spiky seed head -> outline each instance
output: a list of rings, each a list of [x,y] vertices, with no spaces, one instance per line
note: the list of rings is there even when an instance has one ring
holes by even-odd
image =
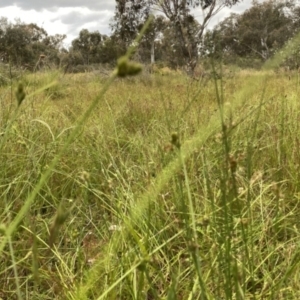
[[[142,71],[142,67],[141,64],[129,61],[129,60],[125,55],[118,60],[117,69],[117,75],[120,77],[132,76],[136,75]]]
[[[171,134],[171,144],[175,146],[175,147],[179,149],[181,145],[180,144],[178,133],[175,132]]]
[[[82,171],[80,175],[80,179],[85,183],[88,183],[90,178],[90,174],[88,172],[84,171]]]
[[[141,64],[134,62],[129,62],[127,71],[127,75],[132,76],[139,74],[142,70],[142,68]]]
[[[25,99],[26,95],[24,91],[24,87],[22,83],[19,83],[16,93],[16,95],[18,106],[20,106],[24,99]]]
[[[237,161],[233,155],[230,155],[229,160],[230,168],[232,172],[232,173],[236,173],[237,165]]]
[[[124,56],[120,58],[119,58],[117,66],[117,75],[120,77],[125,77],[127,72],[128,58]]]

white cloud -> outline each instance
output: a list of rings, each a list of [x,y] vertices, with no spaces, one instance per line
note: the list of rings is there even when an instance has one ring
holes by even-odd
[[[113,11],[103,10],[91,10],[85,7],[61,7],[54,10],[41,9],[40,11],[30,9],[25,11],[17,6],[8,6],[1,9],[1,13],[0,17],[4,17],[13,22],[18,19],[25,23],[34,23],[43,28],[51,35],[58,34],[66,34],[67,38],[64,44],[69,45],[73,39],[77,37],[81,29],[85,28],[91,31],[95,31],[97,30],[102,34],[110,34],[109,21],[113,15]]]
[[[101,34],[110,34],[109,23],[114,14],[115,0],[55,0],[50,1],[32,0],[19,0],[15,1],[7,0],[1,0],[0,4],[1,10],[0,17],[6,17],[11,21],[18,19],[26,23],[34,23],[43,28],[51,35],[57,34],[66,34],[67,38],[64,45],[70,45],[71,41],[78,36],[81,29],[85,28],[90,31],[94,31],[98,30]],[[208,27],[211,28],[226,17],[232,12],[240,13],[251,5],[251,0],[246,0],[230,8],[225,8],[218,13],[211,21]],[[195,11],[195,15],[200,19],[203,12],[199,9]]]
[[[50,10],[58,8],[73,7],[86,7],[93,10],[99,10],[106,9],[113,10],[115,5],[115,0],[88,0],[90,1],[82,0],[53,0],[49,1],[35,0],[1,0],[0,7],[4,7],[12,5],[18,6],[24,10],[28,10],[33,9],[39,11],[45,9]]]

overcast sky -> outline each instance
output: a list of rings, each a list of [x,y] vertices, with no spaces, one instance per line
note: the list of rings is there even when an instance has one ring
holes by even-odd
[[[66,46],[77,36],[81,29],[85,28],[90,31],[94,31],[98,30],[101,34],[110,34],[109,23],[114,14],[115,0],[52,0],[48,1],[38,0],[0,0],[0,17],[6,17],[11,21],[18,19],[26,23],[34,23],[43,28],[51,35],[58,33],[67,35]],[[232,12],[240,13],[250,6],[252,0],[244,0],[243,2],[231,8],[225,8],[210,22],[210,28],[222,20]],[[201,11],[195,11],[195,15],[201,17]]]

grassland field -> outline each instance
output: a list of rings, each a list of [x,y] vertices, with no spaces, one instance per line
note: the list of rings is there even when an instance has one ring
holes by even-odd
[[[177,300],[184,299],[300,299],[300,250],[299,246],[300,214],[300,126],[299,75],[247,70],[216,78],[191,79],[182,74],[146,75],[114,80],[92,73],[80,74],[68,74],[52,71],[24,75],[0,86],[0,299],[34,300],[155,299]],[[15,92],[19,89],[27,95],[18,105]]]

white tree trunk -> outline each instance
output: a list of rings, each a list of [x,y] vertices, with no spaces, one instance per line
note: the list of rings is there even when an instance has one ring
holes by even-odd
[[[155,62],[155,44],[154,39],[151,44],[151,64],[154,64]]]

